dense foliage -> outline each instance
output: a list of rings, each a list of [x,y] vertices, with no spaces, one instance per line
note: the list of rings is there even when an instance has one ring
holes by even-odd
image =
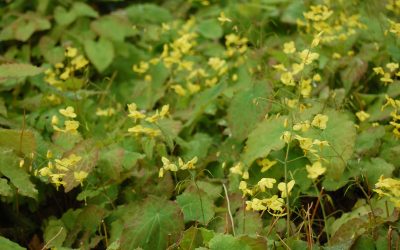
[[[103,1],[7,0],[0,4],[0,249],[234,249],[389,249],[399,245],[400,168],[400,0],[349,1],[227,0]]]

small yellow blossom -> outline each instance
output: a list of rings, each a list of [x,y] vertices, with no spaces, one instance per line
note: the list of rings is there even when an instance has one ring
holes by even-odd
[[[305,65],[308,65],[312,63],[313,61],[318,59],[319,58],[319,54],[311,51],[307,49],[304,50],[298,53],[299,58],[300,58]]]
[[[66,49],[65,56],[71,58],[75,57],[77,54],[78,50],[75,48],[71,47],[67,47]]]
[[[283,47],[283,52],[286,54],[292,54],[296,52],[296,50],[295,43],[292,41],[288,42],[283,44],[284,49]]]
[[[370,116],[367,112],[363,111],[360,111],[356,113],[357,118],[362,122],[368,119]]]
[[[387,65],[386,63],[386,68],[388,68],[390,72],[394,72],[395,70],[399,68],[399,64],[397,63],[388,63]]]
[[[149,63],[142,61],[138,64],[140,65],[133,65],[132,70],[137,73],[142,74],[146,72],[149,68]]]
[[[226,17],[224,12],[221,12],[219,18],[218,16],[218,21],[219,21],[223,24],[226,22],[232,22],[232,20],[230,18]]]
[[[69,106],[65,109],[60,109],[59,112],[64,116],[70,118],[76,118],[77,115],[75,114],[74,109],[73,107]]]
[[[74,172],[74,177],[76,181],[81,183],[82,186],[83,180],[87,178],[88,174],[86,171],[77,171],[79,172]]]
[[[79,127],[79,122],[77,121],[65,121],[65,132],[70,132],[75,133]]]
[[[323,130],[326,129],[327,123],[329,119],[328,116],[320,114],[317,114],[314,118],[311,124],[313,126],[319,128]]]
[[[230,172],[234,174],[244,175],[243,174],[243,164],[240,162],[238,163],[232,167],[230,168]]]
[[[295,84],[293,76],[291,72],[284,72],[283,74],[282,72],[280,79],[283,84],[289,86],[295,86]]]
[[[281,197],[283,198],[285,198],[289,195],[295,184],[295,182],[296,181],[292,180],[290,181],[286,184],[287,183],[282,182],[278,184],[278,190],[281,191]]]
[[[326,168],[322,166],[321,162],[317,161],[318,162],[315,162],[311,165],[306,165],[306,169],[308,173],[307,177],[313,180],[317,179],[320,175],[324,174],[326,170]]]
[[[276,182],[276,180],[272,178],[262,178],[257,184],[261,191],[264,192],[265,192],[267,187],[269,189],[273,188],[273,186]]]
[[[75,68],[75,70],[78,70],[84,68],[87,64],[88,66],[89,62],[84,56],[80,55],[78,56],[71,61],[71,63]]]
[[[186,91],[181,85],[175,84],[177,85],[172,85],[171,87],[175,92],[177,94],[181,96],[185,96],[186,95]]]
[[[257,160],[257,164],[261,166],[262,167],[261,171],[262,173],[267,171],[268,170],[278,162],[276,161],[272,161],[267,158],[261,160]]]

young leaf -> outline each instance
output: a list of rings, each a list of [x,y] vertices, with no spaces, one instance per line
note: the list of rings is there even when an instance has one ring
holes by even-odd
[[[125,228],[121,235],[121,250],[128,250],[140,247],[146,250],[165,250],[169,244],[176,242],[184,228],[183,217],[180,208],[173,202],[152,196],[144,201],[144,202],[131,219],[125,224]]]

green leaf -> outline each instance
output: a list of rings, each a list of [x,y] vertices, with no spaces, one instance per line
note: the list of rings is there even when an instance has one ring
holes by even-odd
[[[10,40],[14,39],[25,42],[31,37],[34,32],[39,31],[46,30],[51,28],[51,23],[45,18],[35,13],[31,12],[28,12],[22,15],[13,22],[0,31],[0,41],[6,40]]]
[[[221,26],[217,19],[208,19],[210,20],[206,20],[199,23],[198,27],[198,31],[203,37],[211,39],[216,39],[220,38],[223,34],[223,31]]]
[[[227,121],[233,137],[241,140],[245,139],[247,135],[252,131],[265,115],[268,109],[268,103],[265,101],[256,102],[257,98],[261,97],[266,96],[267,92],[267,88],[262,84],[257,84],[255,87],[245,91],[239,92],[232,100],[227,112],[228,112]]]
[[[325,177],[325,181],[335,181],[339,180],[343,173],[347,164],[347,162],[353,154],[356,137],[356,130],[353,122],[346,113],[340,112],[331,109],[327,109],[324,113],[329,119],[327,123],[327,127],[323,130],[317,128],[313,128],[304,133],[304,137],[307,137],[315,139],[325,140],[329,142],[329,146],[323,147],[319,154],[322,157],[328,161],[324,163],[327,169]],[[324,186],[328,190],[336,189],[340,187],[335,186]],[[308,154],[308,158],[313,162],[316,160],[315,156]]]
[[[22,131],[20,130],[4,129],[0,129],[0,147],[3,147],[12,149],[17,152],[21,152],[25,155],[29,155],[36,152],[36,141],[35,136],[32,131],[26,130]]]
[[[65,157],[71,154],[75,154],[83,158],[77,163],[74,169],[65,173],[63,180],[67,183],[64,186],[64,192],[68,192],[79,185],[81,183],[77,181],[74,176],[74,172],[84,171],[85,172],[90,173],[91,171],[96,165],[98,158],[98,148],[94,144],[94,142],[90,140],[86,140],[77,145],[77,146],[66,154],[63,156]]]
[[[25,250],[27,249],[20,246],[20,245],[2,236],[0,236],[0,245],[2,250]]]
[[[246,211],[242,209],[238,210],[240,211],[237,211],[234,217],[235,225],[235,230],[236,234],[258,235],[260,235],[263,229],[263,225],[262,220],[259,213],[254,211]]]
[[[12,190],[10,186],[8,185],[8,181],[4,178],[0,178],[0,196],[11,196],[12,194]]]
[[[378,152],[381,145],[381,141],[380,140],[385,134],[385,130],[383,126],[379,126],[377,127],[370,127],[363,131],[357,136],[356,140],[355,151],[360,155],[374,155]]]
[[[210,240],[209,245],[210,249],[213,250],[251,250],[251,248],[242,243],[236,238],[231,235],[230,235],[219,234],[215,235],[213,239]]]
[[[196,191],[198,190],[190,192],[185,192],[176,198],[177,202],[182,209],[184,216],[185,222],[193,221],[197,221],[205,225],[213,218],[215,213],[214,210],[214,204],[212,200],[208,197],[206,193],[200,190]]]
[[[38,195],[38,190],[36,189],[34,184],[30,181],[30,175],[23,170],[24,169],[19,167],[19,158],[11,151],[4,151],[0,153],[0,171],[4,176],[8,178],[13,185],[18,189],[18,193],[24,196],[30,197],[36,200]]]
[[[282,134],[286,129],[284,126],[285,117],[280,117],[278,118],[273,118],[267,119],[259,123],[255,129],[249,135],[246,143],[246,147],[242,156],[242,160],[246,165],[250,166],[256,158],[265,157],[269,154],[271,150],[279,150],[283,148],[285,144],[280,138]]]
[[[126,36],[135,35],[134,31],[132,28],[132,24],[125,18],[121,16],[117,15],[107,15],[109,16],[104,16],[96,20],[91,23],[91,29],[101,36],[111,40],[116,41],[123,42]]]
[[[30,76],[34,76],[43,72],[43,69],[30,64],[16,63],[11,63],[9,64],[4,64],[0,65],[0,81],[4,79],[11,78],[21,78]]]
[[[103,71],[111,64],[114,58],[114,49],[113,45],[110,41],[105,38],[101,37],[97,42],[90,40],[85,41],[84,45],[85,51],[89,59],[94,65],[98,71],[102,72]]]
[[[96,18],[99,16],[97,12],[90,6],[89,5],[82,2],[74,2],[74,3],[71,9],[71,12],[75,13],[78,17],[82,16],[93,17],[91,18]]]
[[[67,11],[64,7],[60,6],[57,6],[54,11],[54,17],[56,21],[58,24],[67,26],[68,25],[75,21],[77,17],[76,13]]]
[[[136,24],[155,23],[157,23],[162,24],[160,23],[171,21],[173,17],[172,16],[170,12],[166,9],[154,4],[134,4],[136,5],[132,5],[125,9],[125,11],[132,22]]]
[[[180,236],[181,231],[184,229],[183,217],[180,208],[173,202],[155,197],[147,198],[142,205],[126,224],[124,230],[121,235],[121,250],[131,250],[140,247],[146,250],[162,250],[167,249],[167,245],[177,241]]]
[[[209,244],[209,248],[212,250],[258,250],[267,249],[267,243],[265,239],[261,237],[256,238],[252,238],[246,235],[241,237],[235,237],[231,235],[217,234],[216,234],[214,238],[210,240]]]
[[[394,171],[395,167],[391,164],[386,162],[384,159],[380,158],[373,158],[362,161],[360,165],[362,166],[362,171],[361,173],[367,178],[368,184],[371,188],[373,188],[375,184],[376,183],[377,183],[380,176],[382,175],[385,177],[392,177],[392,172]]]
[[[44,231],[44,235],[43,236],[47,246],[50,248],[53,247],[62,247],[64,240],[66,239],[67,233],[65,226],[61,220],[51,219],[50,219]]]
[[[194,249],[197,247],[202,246],[203,241],[201,232],[200,232],[199,228],[195,227],[192,226],[184,232],[182,239],[180,242],[180,245],[179,245],[181,249],[193,250]]]

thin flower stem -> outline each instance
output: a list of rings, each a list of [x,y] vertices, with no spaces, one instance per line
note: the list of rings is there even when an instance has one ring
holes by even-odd
[[[224,190],[227,202],[228,209],[228,213],[230,218],[232,229],[233,236],[235,236],[236,232],[235,234],[235,228],[233,218],[231,211],[230,202],[227,189],[225,184],[223,183],[222,183]]]
[[[320,205],[323,217],[324,223],[324,227],[327,238],[327,242],[329,246],[330,244],[330,238],[327,226],[327,218],[325,210],[323,205],[322,196],[323,187],[320,193],[319,190],[315,182],[314,181],[313,185],[318,195],[318,198]]]

